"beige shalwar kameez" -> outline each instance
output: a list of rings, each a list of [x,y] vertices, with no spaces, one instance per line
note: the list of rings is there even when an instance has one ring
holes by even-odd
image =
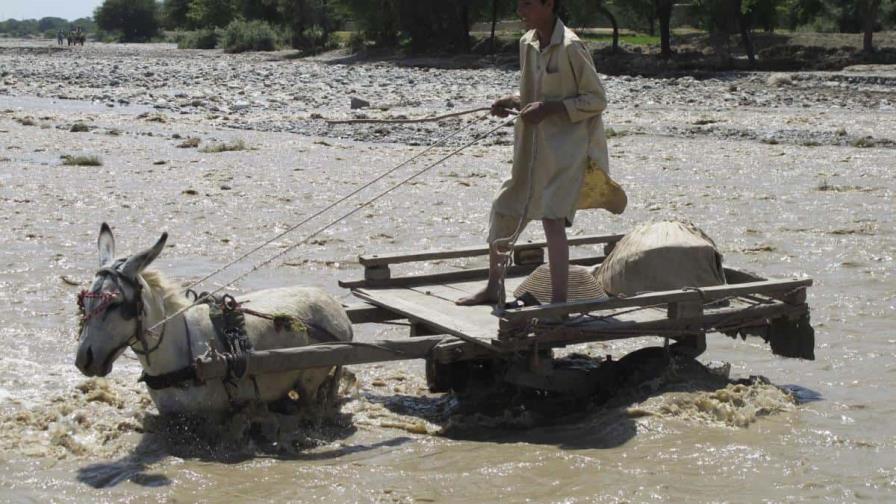
[[[561,101],[567,113],[550,116],[536,126],[527,125],[521,120],[516,122],[513,166],[511,178],[505,181],[495,197],[492,209],[489,242],[512,235],[525,209],[531,188],[531,199],[528,206],[527,219],[565,219],[567,226],[572,225],[577,208],[603,208],[620,214],[626,206],[625,192],[609,178],[609,163],[606,139],[601,114],[607,105],[606,94],[589,51],[576,35],[557,19],[549,46],[541,49],[536,30],[529,31],[520,39],[520,62],[521,66],[520,97],[521,108],[532,102]]]

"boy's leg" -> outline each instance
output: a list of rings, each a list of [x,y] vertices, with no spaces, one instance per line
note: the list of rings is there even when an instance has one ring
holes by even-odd
[[[498,266],[499,256],[495,247],[495,242],[501,239],[510,237],[515,232],[519,222],[519,218],[498,213],[493,210],[490,217],[488,242],[489,246],[489,277],[487,285],[479,291],[472,295],[461,298],[455,301],[456,305],[468,306],[486,304],[495,304],[498,300],[499,281],[498,274]]]
[[[552,286],[552,303],[563,303],[567,302],[568,288],[569,262],[569,250],[566,232],[566,224],[565,219],[543,219],[543,223],[547,244]]]
[[[498,255],[494,246],[490,244],[489,249],[489,277],[487,285],[484,288],[472,295],[463,297],[455,301],[455,304],[463,306],[470,306],[496,303],[498,299]]]

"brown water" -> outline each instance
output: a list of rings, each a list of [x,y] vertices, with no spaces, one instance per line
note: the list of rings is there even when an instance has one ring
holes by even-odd
[[[136,112],[86,104],[61,110],[47,98],[2,96],[0,107],[0,375],[0,501],[125,501],[468,502],[706,502],[891,501],[896,490],[896,429],[892,389],[896,382],[896,296],[893,149],[782,145],[723,138],[666,136],[661,131],[711,115],[743,128],[789,124],[808,129],[844,128],[883,138],[896,137],[892,110],[717,108],[684,105],[622,106],[607,113],[609,125],[648,132],[611,139],[615,178],[626,187],[632,201],[626,214],[580,213],[573,234],[621,232],[646,219],[691,219],[719,242],[728,264],[775,276],[812,276],[816,282],[809,295],[817,344],[815,362],[775,358],[761,341],[711,336],[702,361],[729,361],[735,379],[759,374],[794,393],[766,384],[711,386],[687,375],[649,395],[548,422],[535,413],[516,410],[495,414],[458,413],[453,399],[426,393],[421,362],[353,367],[356,378],[336,423],[311,428],[281,417],[283,451],[245,444],[238,420],[223,424],[216,447],[163,424],[137,380],[138,364],[125,356],[107,380],[85,380],[74,367],[75,293],[90,280],[97,263],[95,238],[101,221],[113,223],[120,254],[150,245],[164,229],[172,236],[156,267],[182,281],[198,278],[417,151],[415,147],[214,128],[197,116],[172,117],[164,124],[135,119]],[[485,234],[487,202],[509,168],[510,146],[475,147],[289,255],[287,262],[251,275],[237,290],[287,284],[320,285],[348,302],[335,281],[362,275],[354,259],[360,253],[460,246],[480,243]],[[176,148],[175,133],[209,142],[242,139],[252,150],[214,154]],[[103,157],[102,167],[62,167],[59,155],[83,152]],[[576,347],[592,355],[622,355],[647,341]],[[361,326],[356,338],[403,337],[406,327]],[[65,127],[78,118],[94,127],[89,133],[71,133]],[[35,116],[37,126],[23,126],[14,118]],[[265,257],[291,242],[285,240],[260,254]]]

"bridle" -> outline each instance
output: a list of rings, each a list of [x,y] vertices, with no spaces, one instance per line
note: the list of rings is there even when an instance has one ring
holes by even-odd
[[[150,355],[159,348],[163,341],[166,331],[167,324],[163,324],[161,332],[155,344],[151,348],[146,338],[145,321],[145,306],[143,300],[143,289],[140,282],[129,278],[122,273],[118,268],[124,261],[120,260],[111,266],[101,268],[96,275],[106,275],[114,277],[118,282],[126,283],[133,289],[135,294],[132,302],[122,303],[120,309],[121,315],[124,320],[136,319],[136,326],[134,334],[121,346],[113,350],[112,355],[123,347],[128,346],[137,354],[145,357],[148,365],[150,365]],[[85,289],[78,294],[77,301],[79,312],[81,314],[78,333],[80,338],[85,325],[92,319],[101,315],[105,318],[114,302],[123,296],[120,286],[118,291],[106,290],[95,292],[90,292]],[[86,306],[86,299],[100,299],[99,304],[88,312]],[[136,348],[137,343],[141,344],[140,349]]]

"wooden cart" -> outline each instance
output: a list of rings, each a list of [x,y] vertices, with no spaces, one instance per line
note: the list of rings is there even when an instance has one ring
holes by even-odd
[[[557,367],[552,349],[584,343],[647,336],[665,337],[667,351],[695,357],[706,349],[706,333],[762,337],[777,355],[814,360],[814,332],[809,322],[806,289],[813,284],[811,279],[768,279],[726,267],[727,285],[649,293],[636,296],[508,309],[498,315],[492,306],[460,307],[453,301],[480,288],[488,276],[488,269],[468,269],[432,274],[392,276],[393,265],[488,256],[485,246],[459,249],[406,254],[364,255],[358,259],[365,269],[363,280],[339,282],[363,302],[345,307],[353,324],[379,323],[406,319],[411,325],[408,339],[326,344],[251,353],[248,358],[247,373],[256,374],[325,366],[357,364],[409,359],[426,359],[427,379],[431,391],[463,391],[475,376],[487,376],[491,379],[534,389],[582,395],[592,393],[599,385],[600,367]],[[545,242],[518,244],[514,250],[514,264],[507,272],[506,289],[509,293],[544,260]],[[573,237],[569,246],[603,246],[603,254],[572,259],[571,264],[591,266],[600,264],[622,235]],[[211,362],[199,363],[199,376],[212,377],[218,372]],[[564,323],[546,323],[542,320],[557,320],[559,314],[568,318]]]

